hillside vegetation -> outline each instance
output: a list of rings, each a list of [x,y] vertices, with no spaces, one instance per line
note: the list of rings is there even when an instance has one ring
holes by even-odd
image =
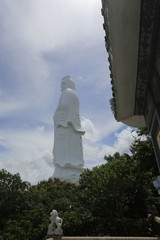
[[[145,129],[137,130],[138,136],[134,141],[130,148],[132,155],[115,153],[113,156],[105,156],[106,164],[96,167],[91,170],[85,170],[81,176],[79,185],[63,182],[57,179],[54,180],[50,179],[42,181],[35,185],[22,181],[19,174],[12,174],[3,169],[0,172],[0,240],[35,240],[44,239],[50,222],[49,215],[52,209],[56,209],[63,220],[63,230],[65,236],[122,236],[156,236],[153,226],[148,222],[147,215],[155,210],[157,215],[160,215],[160,199],[152,183],[159,175],[150,137]]]

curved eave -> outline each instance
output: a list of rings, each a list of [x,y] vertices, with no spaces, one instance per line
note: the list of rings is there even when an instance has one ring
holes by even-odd
[[[106,32],[107,49],[109,54],[110,67],[112,79],[113,93],[113,110],[115,114],[116,119],[128,125],[138,127],[145,126],[144,116],[134,116],[135,103],[136,87],[137,71],[137,67],[139,44],[140,18],[141,0],[130,0],[128,5],[128,0],[102,0],[102,13],[104,17],[104,28]]]
[[[127,125],[134,127],[145,127],[146,126],[144,118],[144,116],[134,116],[136,115],[132,116],[128,118],[119,120],[120,121]]]

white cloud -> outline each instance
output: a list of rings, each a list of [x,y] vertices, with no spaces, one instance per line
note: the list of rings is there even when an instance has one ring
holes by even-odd
[[[109,155],[113,155],[115,152],[119,152],[121,154],[126,153],[130,154],[130,146],[133,142],[135,138],[137,135],[135,131],[134,131],[129,127],[128,127],[119,132],[120,133],[115,132],[115,135],[116,139],[113,145],[112,146],[102,145],[101,144],[100,150],[101,148],[100,155],[102,157]]]
[[[87,167],[92,168],[93,166],[100,165],[104,163],[105,163],[104,158],[105,155],[112,155],[116,152],[118,152],[121,154],[126,153],[130,154],[130,146],[134,139],[137,135],[135,131],[134,131],[129,127],[126,128],[122,130],[119,133],[115,132],[115,140],[113,144],[112,145],[106,144],[103,143],[103,137],[108,135],[109,136],[112,130],[113,132],[115,127],[115,126],[111,124],[112,125],[107,125],[108,129],[105,133],[100,130],[100,128],[95,128],[91,120],[83,118],[82,121],[82,127],[86,130],[87,134],[86,133],[87,136],[84,135],[83,140],[84,157],[85,161]],[[119,125],[120,129],[121,125]]]
[[[35,152],[31,152],[31,154],[26,156],[22,153],[12,154],[12,157],[7,158],[2,154],[0,164],[0,168],[4,168],[11,172],[15,174],[15,173],[19,172],[23,180],[28,181],[34,184],[41,180],[47,179],[52,176],[53,172],[52,156],[50,152],[45,151],[41,153]]]
[[[84,155],[87,167],[91,167],[104,162],[103,157],[108,154],[112,154],[116,151],[122,152],[127,150],[131,139],[129,135],[129,130],[117,133],[115,143],[110,145],[104,144],[103,139],[108,137],[122,127],[122,123],[117,123],[109,111],[106,105],[106,93],[108,96],[108,89],[109,79],[107,69],[107,57],[104,45],[104,36],[102,28],[103,20],[101,14],[101,1],[97,0],[26,0],[6,0],[0,2],[0,68],[1,78],[0,95],[1,99],[0,108],[0,114],[4,128],[0,132],[0,146],[5,149],[1,151],[0,166],[7,169],[12,172],[20,172],[23,179],[28,180],[34,183],[39,180],[46,179],[52,175],[53,170],[52,159],[53,137],[53,132],[46,129],[44,123],[49,124],[53,124],[52,119],[53,112],[56,107],[60,93],[60,78],[67,74],[73,74],[80,88],[83,111],[82,126],[86,132],[83,138],[84,146]],[[33,128],[37,122],[42,122],[37,127]],[[22,126],[27,127],[22,130]]]
[[[53,170],[52,150],[53,146],[53,132],[46,131],[44,126],[38,126],[34,129],[27,130],[21,131],[15,130],[1,131],[0,134],[2,141],[0,141],[1,146],[5,147],[8,151],[1,152],[0,168],[5,168],[10,171],[15,173],[19,171],[21,175],[24,180],[32,181],[30,182],[34,183],[45,178],[51,177]]]
[[[91,142],[92,143],[99,141],[100,137],[98,131],[95,127],[92,121],[91,120],[84,117],[83,117],[81,121],[82,129],[85,130],[84,141],[86,140]]]
[[[123,131],[119,133],[115,133],[116,139],[117,137],[117,140],[114,145],[114,147],[117,151],[118,152],[122,154],[122,153],[127,152],[128,154],[129,150],[129,147],[134,140],[135,137],[137,137],[137,135],[135,131],[131,131],[133,130],[129,127],[127,127],[127,128],[123,130]]]
[[[25,107],[29,106],[33,109],[43,109],[51,103],[51,96],[53,102],[60,79],[57,79],[57,72],[62,67],[53,61],[51,65],[45,58],[43,54],[56,50],[64,48],[63,54],[65,54],[65,49],[76,44],[75,49],[79,48],[79,44],[84,48],[95,44],[102,36],[96,31],[102,32],[102,26],[101,5],[100,1],[87,0],[87,2],[83,0],[76,1],[70,0],[37,0],[33,1],[31,0],[25,1],[15,0],[14,2],[11,0],[7,0],[0,4],[0,18],[1,22],[0,29],[0,33],[1,37],[0,42],[0,48],[3,52],[3,62],[6,62],[8,70],[12,76],[10,81],[4,78],[4,85],[12,86],[10,92],[12,95],[13,101],[22,103]],[[6,99],[4,98],[1,103],[6,104]]]
[[[98,18],[97,11],[101,16],[101,5],[100,1],[90,0],[87,1],[83,0],[76,1],[72,0],[33,0],[23,1],[15,0],[14,2],[11,0],[6,0],[1,6],[1,18],[3,18],[2,24],[5,31],[4,32],[3,39],[0,40],[8,40],[3,42],[4,45],[17,45],[18,48],[22,47],[24,42],[37,51],[37,48],[40,52],[53,50],[59,46],[71,44],[76,41],[79,42],[91,39],[92,41],[84,44],[89,44],[94,42],[93,39],[99,39],[99,35],[93,31],[99,24],[100,19],[102,22],[102,17]],[[10,35],[13,38],[9,38]],[[17,43],[20,43],[19,47]],[[97,18],[97,21],[94,19]]]
[[[53,163],[52,148],[53,150],[53,139],[54,135],[52,131],[47,131],[44,125],[38,125],[36,128],[28,130],[20,131],[16,130],[0,131],[0,145],[7,149],[5,150],[7,151],[1,152],[0,164],[0,168],[4,168],[13,173],[19,172],[21,175],[23,180],[27,180],[33,183],[35,183],[43,179],[48,179],[53,173],[54,168]],[[119,153],[129,152],[129,145],[134,141],[132,135],[136,136],[135,132],[131,133],[131,128],[127,128],[118,133],[114,133],[116,138],[113,146],[105,144],[99,142],[103,140],[103,136],[100,135],[100,131],[95,127],[91,120],[83,118],[82,124],[84,129],[86,130],[86,137],[83,137],[83,147],[84,151],[85,167],[93,168],[93,166],[100,165],[105,163],[104,158],[105,155],[113,154],[118,151]]]
[[[6,144],[5,145],[6,139],[4,136],[0,136],[0,144],[1,146],[5,146]]]
[[[10,101],[12,100],[8,101],[8,100],[5,102],[1,102],[0,105],[0,117],[2,117],[9,114],[9,115],[12,114],[12,113],[24,108],[25,104],[17,101]]]

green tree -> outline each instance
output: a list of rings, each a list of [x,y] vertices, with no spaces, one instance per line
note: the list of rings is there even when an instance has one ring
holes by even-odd
[[[0,239],[20,240],[21,239],[28,240],[35,239],[33,240],[44,239],[50,222],[49,215],[52,209],[56,209],[63,220],[63,225],[64,235],[74,236],[79,235],[83,236],[88,235],[137,236],[153,236],[154,232],[149,231],[150,226],[147,220],[147,216],[151,208],[155,207],[160,214],[160,199],[156,191],[153,186],[152,182],[159,174],[150,137],[144,128],[137,131],[138,136],[131,146],[132,155],[115,153],[114,155],[105,156],[106,164],[96,167],[91,170],[87,169],[83,172],[80,178],[79,185],[63,181],[50,179],[42,181],[35,185],[30,184],[22,181],[19,174],[13,175],[5,170],[0,170]]]
[[[93,168],[93,170],[88,170],[83,173],[80,180],[80,188],[82,192],[82,196],[81,200],[93,215],[93,228],[90,228],[91,235],[131,235],[135,236],[138,235],[145,236],[149,235],[149,226],[147,217],[150,207],[155,204],[159,207],[159,199],[153,186],[152,182],[158,172],[152,145],[151,139],[144,129],[142,130],[138,130],[138,135],[131,147],[132,155],[125,154],[121,155],[117,152],[112,156],[105,156],[106,164]]]
[[[15,174],[13,175],[10,173],[3,169],[0,172],[0,221],[0,233],[2,232],[7,224],[8,220],[12,221],[19,217],[21,213],[26,206],[27,193],[30,186],[31,185],[27,182],[23,182],[21,179],[19,174]]]
[[[81,206],[79,199],[80,194],[78,186],[72,183],[61,181],[58,179],[52,180],[54,179],[50,179],[47,181],[42,181],[37,185],[32,187],[31,189],[33,200],[38,199],[38,201],[43,207],[47,215],[46,217],[49,221],[49,215],[52,210],[53,209],[55,209],[59,212],[59,216],[63,219],[63,227],[64,235],[83,235],[83,229],[86,223],[90,222],[92,217],[91,213],[84,207],[86,206]],[[47,232],[47,227],[46,230]]]
[[[130,148],[133,155],[132,157],[135,162],[136,160],[139,170],[143,172],[152,172],[153,177],[159,175],[157,164],[153,147],[152,141],[150,136],[146,128],[141,128],[143,129],[138,129],[137,132],[138,137],[136,138]]]

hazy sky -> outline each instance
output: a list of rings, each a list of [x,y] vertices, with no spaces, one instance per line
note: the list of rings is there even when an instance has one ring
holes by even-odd
[[[75,83],[80,102],[80,113],[82,128],[87,132],[83,138],[83,142],[85,166],[89,168],[104,163],[104,155],[112,154],[117,151],[121,153],[125,152],[129,152],[129,146],[133,139],[130,128],[121,123],[117,123],[112,114],[109,104],[109,100],[112,96],[108,65],[108,57],[106,52],[104,39],[105,33],[103,29],[103,18],[101,14],[101,0],[95,0],[10,0],[0,1],[0,104],[0,168],[4,168],[13,173],[20,173],[23,180],[27,180],[34,183],[43,179],[48,179],[53,173],[53,165],[52,154],[54,134],[53,127],[53,115],[57,106],[61,92],[60,89],[61,78],[70,74]]]

